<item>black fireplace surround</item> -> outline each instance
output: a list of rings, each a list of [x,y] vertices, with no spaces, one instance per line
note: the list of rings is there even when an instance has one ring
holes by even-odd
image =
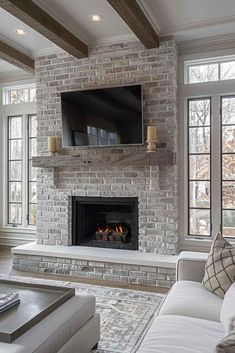
[[[138,250],[138,197],[84,197],[74,196],[72,199],[72,245],[79,246],[85,246],[132,250]]]

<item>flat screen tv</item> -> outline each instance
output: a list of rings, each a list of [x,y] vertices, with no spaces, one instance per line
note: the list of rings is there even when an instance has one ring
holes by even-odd
[[[118,145],[143,144],[143,130],[142,107],[142,92],[140,84],[131,86],[86,90],[61,93],[62,118],[63,147],[76,146],[103,146]]]

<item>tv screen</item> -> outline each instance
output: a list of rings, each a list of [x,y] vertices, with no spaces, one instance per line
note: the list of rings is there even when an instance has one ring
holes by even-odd
[[[62,121],[63,147],[76,146],[98,146],[138,144],[143,144],[142,97],[141,86],[138,85],[120,87],[66,92],[61,94],[62,116]]]

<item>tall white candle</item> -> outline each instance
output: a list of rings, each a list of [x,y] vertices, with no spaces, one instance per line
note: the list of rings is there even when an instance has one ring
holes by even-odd
[[[147,129],[147,140],[156,140],[157,138],[157,131],[156,126],[148,126]]]
[[[50,153],[55,154],[57,150],[57,140],[56,136],[48,136],[48,150]]]

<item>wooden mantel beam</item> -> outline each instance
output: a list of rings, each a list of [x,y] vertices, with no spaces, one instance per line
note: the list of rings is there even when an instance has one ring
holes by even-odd
[[[25,54],[2,41],[0,39],[0,59],[2,59],[20,68],[21,69],[32,72],[34,71],[34,60]]]
[[[69,53],[78,58],[83,58],[88,56],[88,48],[86,44],[64,27],[57,21],[38,6],[30,0],[0,0],[0,6],[5,10],[32,28],[57,45]]]
[[[144,45],[148,49],[159,47],[159,36],[158,34],[150,22],[141,8],[138,4],[136,0],[107,0],[109,4],[113,7],[135,34]]]

